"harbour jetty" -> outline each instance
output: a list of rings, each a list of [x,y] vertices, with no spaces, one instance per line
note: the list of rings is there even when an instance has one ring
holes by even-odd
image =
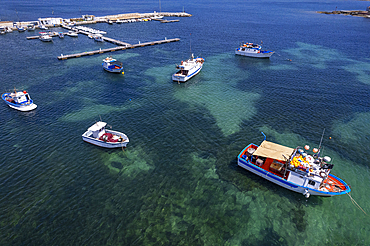
[[[64,25],[71,25],[69,24],[77,25],[81,25],[101,23],[117,22],[117,20],[124,20],[128,21],[135,20],[149,20],[154,19],[159,16],[168,17],[191,17],[192,15],[188,13],[182,12],[155,12],[151,13],[131,13],[111,15],[97,17],[93,15],[82,15],[81,17],[65,19],[57,17],[58,18],[40,18],[36,21],[15,22],[11,21],[0,21],[0,27],[8,27],[13,30],[17,30],[17,27],[30,25],[31,24],[35,25],[36,30],[41,27],[39,26],[44,26],[48,28],[57,27]]]
[[[174,38],[147,42],[135,44],[131,44],[111,38],[103,36],[107,32],[104,32],[81,26],[82,25],[100,23],[106,23],[111,24],[120,20],[120,23],[142,21],[156,20],[160,19],[162,23],[178,22],[180,20],[163,20],[162,17],[189,17],[193,15],[183,12],[154,12],[152,13],[134,13],[111,15],[99,17],[96,17],[92,15],[84,15],[80,18],[63,19],[61,18],[39,18],[38,21],[24,22],[1,22],[0,26],[6,26],[16,30],[18,26],[26,26],[32,24],[37,28],[44,27],[50,28],[57,27],[62,27],[77,34],[83,34],[92,37],[96,36],[98,31],[101,40],[118,45],[118,47],[97,50],[74,54],[64,55],[62,54],[56,58],[62,60],[86,56],[122,50],[167,43],[180,41],[180,38]],[[51,36],[58,36],[57,32],[50,31],[46,33]],[[29,36],[27,40],[37,39],[41,36]]]
[[[178,38],[169,39],[165,38],[164,40],[155,41],[140,43],[132,45],[128,43],[122,41],[107,37],[101,36],[103,40],[114,44],[118,45],[118,47],[103,49],[102,49],[80,53],[65,55],[62,54],[56,58],[60,59],[58,60],[63,60],[73,58],[78,58],[84,56],[88,56],[92,55],[105,53],[110,52],[135,48],[147,46],[160,44],[174,42],[180,41],[180,39]],[[63,25],[62,27],[66,29],[70,30],[74,32],[79,33],[86,35],[92,35],[93,33],[79,29],[75,27],[72,27]]]
[[[370,18],[370,5],[365,11],[361,10],[336,10],[331,12],[323,11],[317,11],[317,13],[324,14],[332,14],[345,15],[356,16],[361,17]]]
[[[104,53],[117,51],[141,47],[154,45],[166,43],[181,41],[180,40],[179,38],[167,39],[165,38],[164,40],[154,41],[142,43],[140,43],[132,45],[120,46],[112,48],[95,50],[96,51],[91,51],[67,55],[60,54],[62,55],[57,57],[59,60],[63,60],[73,58],[78,58],[83,56],[87,56]]]

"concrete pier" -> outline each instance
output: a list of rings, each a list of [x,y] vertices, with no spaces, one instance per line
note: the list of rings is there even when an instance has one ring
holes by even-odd
[[[36,29],[39,29],[39,26],[42,24],[48,28],[59,27],[62,25],[73,22],[75,26],[76,25],[81,25],[101,23],[106,23],[110,20],[114,21],[118,20],[143,19],[151,18],[156,16],[173,17],[190,17],[193,15],[183,12],[155,12],[151,13],[133,13],[110,15],[97,17],[93,16],[89,16],[89,19],[84,18],[84,16],[76,18],[62,19],[64,18],[40,18],[36,21],[25,21],[21,22],[17,21],[18,22],[10,21],[1,21],[0,26],[10,27],[13,31],[18,29],[14,25],[21,26],[26,26],[29,24],[35,24]],[[44,23],[47,21],[53,22],[52,24],[48,23]]]
[[[175,38],[173,39],[167,39],[156,41],[141,43],[133,45],[120,46],[112,48],[106,49],[102,49],[80,53],[68,55],[63,55],[56,57],[60,60],[62,60],[74,58],[78,58],[84,56],[88,56],[92,55],[105,53],[110,52],[118,51],[119,50],[123,50],[141,47],[154,45],[166,43],[181,41],[180,40],[179,38]]]

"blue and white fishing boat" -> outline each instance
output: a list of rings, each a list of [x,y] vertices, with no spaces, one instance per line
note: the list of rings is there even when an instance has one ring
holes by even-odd
[[[262,46],[257,44],[249,43],[245,43],[235,50],[235,54],[249,57],[262,58],[269,58],[275,53],[274,51],[262,50]]]
[[[124,74],[123,70],[123,66],[122,62],[120,62],[115,59],[111,57],[108,57],[104,59],[102,65],[104,69],[105,70],[112,73],[120,73]]]
[[[172,80],[176,82],[185,82],[190,79],[194,76],[199,73],[203,66],[204,62],[204,58],[199,57],[195,58],[193,54],[192,54],[190,59],[183,61],[181,61],[181,65],[177,65],[176,68],[179,69],[176,73],[172,75]]]
[[[307,198],[311,195],[330,197],[333,196],[346,194],[351,191],[350,187],[345,181],[330,173],[334,165],[328,163],[332,160],[329,156],[320,157],[321,141],[319,149],[314,147],[312,156],[309,152],[309,146],[292,148],[280,145],[272,142],[266,141],[266,136],[265,139],[259,146],[252,143],[243,149],[237,157],[239,166],[260,176],[261,177],[287,189],[303,194]]]
[[[26,31],[26,28],[21,26],[19,26],[18,28],[17,26],[18,32],[22,32]]]
[[[64,37],[64,33],[63,32],[59,32],[58,34],[59,38],[63,39]]]
[[[105,128],[107,124],[106,122],[99,121],[94,124],[90,127],[88,129],[82,136],[83,140],[89,143],[102,147],[109,148],[126,147],[126,146],[129,142],[129,140],[127,136],[123,133],[117,131],[109,130]]]
[[[28,24],[27,26],[27,30],[30,31],[34,31],[35,29],[35,25],[33,24]]]
[[[2,94],[2,98],[7,105],[12,108],[21,111],[29,111],[37,108],[37,105],[33,103],[33,101],[30,97],[28,93],[26,91],[22,91],[18,92],[15,89],[14,92],[10,93],[6,93]]]

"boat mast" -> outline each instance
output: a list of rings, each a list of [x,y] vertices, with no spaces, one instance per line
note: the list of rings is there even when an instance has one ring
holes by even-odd
[[[319,146],[318,150],[319,148],[317,155],[318,158],[320,155],[321,150],[321,146],[323,138],[325,132],[325,128],[324,128],[321,138],[319,145]]]

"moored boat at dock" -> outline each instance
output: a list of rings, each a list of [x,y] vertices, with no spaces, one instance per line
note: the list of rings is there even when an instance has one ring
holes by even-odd
[[[303,194],[307,199],[310,195],[323,196],[327,197],[346,194],[351,191],[350,187],[341,179],[330,173],[334,165],[329,163],[332,159],[327,156],[320,158],[320,151],[321,147],[313,149],[313,155],[308,154],[309,146],[292,148],[270,142],[265,140],[259,146],[252,143],[243,149],[237,157],[239,166],[272,182],[287,189]]]
[[[34,101],[30,98],[29,94],[25,91],[21,91],[17,92],[14,88],[14,92],[10,93],[6,93],[2,94],[2,98],[7,105],[12,108],[21,111],[30,111],[37,108],[37,105],[32,102]]]
[[[26,28],[21,26],[20,26],[18,27],[17,28],[18,32],[22,32],[26,31]]]
[[[49,30],[47,29],[49,28],[44,25],[39,25],[39,29],[44,30]]]
[[[176,82],[185,82],[190,79],[194,76],[199,73],[203,66],[204,62],[204,58],[199,57],[195,58],[193,54],[192,54],[190,59],[183,61],[181,61],[181,64],[176,66],[177,69],[179,69],[176,73],[172,75],[172,80]]]
[[[51,42],[52,40],[52,36],[47,33],[43,32],[38,33],[40,34],[39,39],[44,42]]]
[[[240,46],[240,47],[235,50],[235,54],[249,57],[262,58],[269,58],[275,53],[274,51],[262,50],[262,46],[257,44],[249,43],[245,43],[241,45]]]
[[[28,24],[27,26],[27,30],[30,31],[34,31],[35,29],[35,25],[33,24]]]
[[[104,70],[105,70],[112,73],[120,73],[124,74],[123,69],[123,63],[118,61],[115,59],[111,57],[108,57],[104,59],[102,65]]]
[[[94,124],[90,127],[88,129],[82,136],[83,140],[89,143],[102,147],[109,148],[126,147],[126,146],[129,142],[129,140],[127,136],[123,133],[117,131],[109,130],[105,128],[107,124],[106,122],[99,121]]]
[[[99,34],[95,34],[94,36],[93,34],[93,39],[98,42],[104,42],[103,36]]]
[[[70,31],[67,33],[68,36],[73,37],[78,37],[78,34],[76,32]]]

